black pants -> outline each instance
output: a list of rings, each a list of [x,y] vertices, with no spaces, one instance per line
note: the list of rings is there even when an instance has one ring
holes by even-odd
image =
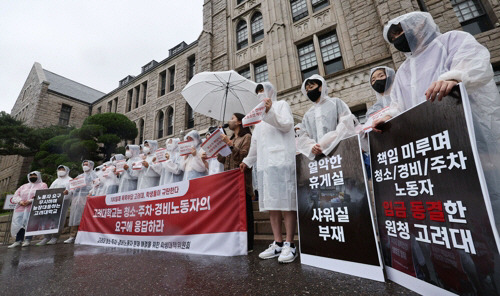
[[[254,236],[254,218],[253,211],[252,196],[248,194],[246,194],[246,204],[247,224],[247,232],[248,250],[253,250]]]
[[[18,232],[16,236],[16,242],[20,242],[24,240],[25,239],[24,235],[25,237],[25,229],[23,228],[21,228]],[[26,238],[27,240],[31,240],[32,238],[32,236],[27,236]]]

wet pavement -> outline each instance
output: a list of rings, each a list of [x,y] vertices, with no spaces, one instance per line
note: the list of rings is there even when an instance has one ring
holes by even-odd
[[[138,250],[77,245],[33,246],[25,248],[8,249],[4,246],[0,246],[0,295],[199,295],[417,295],[390,281],[383,283],[359,278],[300,264],[299,257],[292,263],[284,265],[278,263],[276,259],[264,260],[258,259],[258,252],[268,246],[257,242],[255,251],[247,256],[229,257],[191,255],[167,252]]]

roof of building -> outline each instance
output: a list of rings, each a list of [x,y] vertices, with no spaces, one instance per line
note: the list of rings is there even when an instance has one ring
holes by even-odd
[[[91,104],[93,103],[106,94],[82,84],[49,71],[44,69],[43,70],[46,78],[50,84],[49,85],[48,89],[57,93],[68,96],[75,99]]]

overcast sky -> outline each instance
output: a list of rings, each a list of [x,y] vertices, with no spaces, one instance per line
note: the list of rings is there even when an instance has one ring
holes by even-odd
[[[139,75],[142,66],[152,60],[161,61],[168,56],[168,50],[184,40],[188,44],[197,39],[202,29],[202,9],[203,0],[158,0],[154,1],[106,0],[82,0],[78,1],[48,0],[39,1],[17,0],[0,0],[0,86],[2,90],[0,98],[0,111],[10,112],[32,67],[34,62],[39,62],[45,69],[106,93],[116,88],[119,80],[129,75]]]

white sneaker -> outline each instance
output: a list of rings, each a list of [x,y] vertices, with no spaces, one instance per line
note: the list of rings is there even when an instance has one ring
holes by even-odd
[[[284,242],[284,243],[281,254],[279,255],[278,262],[281,263],[288,263],[293,262],[297,255],[296,254],[296,248],[294,247],[292,248],[290,242]]]
[[[46,245],[49,240],[48,238],[43,238],[40,242],[35,245],[37,246],[41,246]]]
[[[26,239],[22,244],[22,247],[26,247],[30,245],[31,241],[31,240]]]
[[[70,244],[74,242],[75,238],[73,237],[71,237],[64,241],[65,244]]]
[[[58,238],[53,237],[48,243],[47,241],[47,245],[55,245],[57,242]]]
[[[7,247],[9,248],[13,248],[17,247],[21,245],[21,242],[17,241],[15,242],[9,246]]]
[[[259,254],[259,257],[262,259],[269,259],[274,258],[280,256],[282,249],[282,247],[278,246],[275,241],[273,243],[269,245],[269,248]]]

